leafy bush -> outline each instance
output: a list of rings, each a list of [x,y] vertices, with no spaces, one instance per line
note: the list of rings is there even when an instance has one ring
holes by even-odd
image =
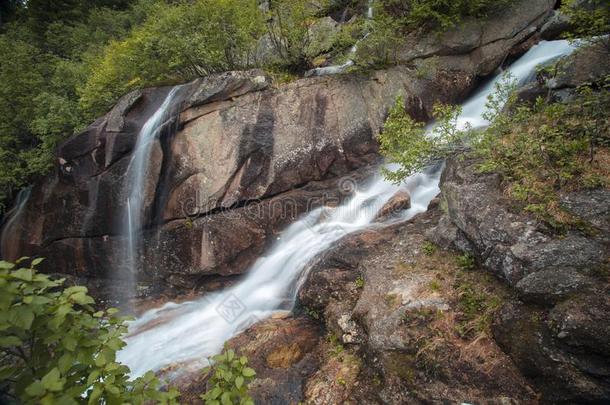
[[[602,43],[606,48],[610,52],[610,38],[604,35],[610,33],[610,3],[605,0],[591,0],[585,1],[569,0],[561,6],[561,11],[570,19],[571,28],[566,37],[573,39],[577,38],[592,43]]]
[[[494,11],[498,12],[501,8],[510,4],[510,0],[412,0],[408,1],[400,0],[379,0],[379,7],[389,14],[397,17],[405,28],[410,30],[423,28],[443,31],[457,25],[466,17],[484,17],[489,13]]]
[[[379,136],[380,148],[381,153],[385,156],[388,162],[397,164],[398,168],[394,170],[384,168],[384,176],[390,180],[399,183],[407,177],[419,171],[436,159],[444,158],[458,149],[466,134],[456,128],[457,118],[461,111],[460,107],[438,104],[434,106],[433,115],[436,120],[436,125],[431,132],[426,131],[424,123],[413,120],[406,110],[403,96],[399,96],[390,111]]]
[[[395,65],[398,61],[398,52],[405,41],[405,36],[402,30],[403,27],[401,21],[393,16],[384,12],[378,12],[373,15],[373,20],[366,23],[368,33],[364,39],[358,44],[355,56],[355,61],[356,65],[364,69],[375,68],[379,68],[390,65]]]
[[[255,0],[198,0],[191,3],[157,4],[143,24],[133,30],[125,40],[111,42],[99,58],[91,60],[92,72],[85,85],[80,88],[81,107],[95,115],[103,113],[122,95],[135,88],[145,86],[181,82],[209,73],[247,67],[253,63],[252,53],[257,39],[263,28],[262,16]]]
[[[268,17],[267,26],[267,31],[275,50],[282,60],[282,64],[291,70],[304,70],[311,66],[308,50],[312,41],[312,35],[310,35],[310,31],[316,21],[316,16],[323,10],[326,3],[325,1],[318,5],[313,4],[307,0],[280,0],[276,2],[272,2]]]
[[[610,169],[604,159],[597,163],[595,158],[598,153],[607,154],[607,148],[610,144],[608,113],[610,109],[610,76],[602,83],[596,84],[597,90],[589,86],[582,86],[572,102],[548,104],[541,98],[533,105],[517,105],[510,114],[497,114],[491,126],[484,132],[476,148],[476,154],[483,159],[479,166],[480,171],[501,173],[505,186],[512,197],[521,204],[522,208],[532,213],[538,218],[561,230],[564,226],[577,225],[571,217],[559,207],[558,191],[607,186]]]
[[[401,98],[391,110],[380,137],[381,152],[392,163],[398,164],[398,170],[384,172],[388,179],[397,182],[420,170],[433,159],[445,157],[453,153],[469,151],[461,145],[468,145],[474,148],[473,156],[479,157],[478,169],[483,172],[493,172],[501,174],[508,194],[525,210],[558,230],[580,224],[560,207],[558,192],[608,186],[610,182],[610,168],[608,164],[608,147],[610,143],[610,122],[608,118],[610,109],[610,76],[597,83],[588,83],[580,87],[572,100],[564,103],[549,103],[540,97],[534,105],[516,103],[514,95],[515,81],[509,75],[496,85],[496,92],[489,96],[484,116],[491,124],[483,131],[459,131],[455,125],[459,109],[446,106],[435,106],[436,129],[431,135],[427,135],[423,123],[415,122],[405,111]],[[511,109],[505,110],[504,105],[509,105]]]
[[[94,300],[88,295],[85,287],[76,286],[63,288],[63,280],[52,280],[49,276],[35,272],[35,267],[42,259],[34,259],[28,267],[22,264],[29,259],[23,258],[16,264],[0,261],[0,398],[12,398],[27,404],[77,404],[82,403],[97,404],[102,403],[111,404],[176,403],[177,391],[164,392],[160,390],[160,383],[152,372],[134,380],[129,381],[129,369],[116,361],[116,354],[125,344],[121,338],[126,332],[125,318],[116,316],[116,310],[98,311],[94,309]]]
[[[249,360],[244,356],[237,357],[235,353],[231,348],[218,355],[212,357],[213,365],[204,371],[211,374],[208,384],[209,389],[200,397],[205,401],[206,405],[226,405],[230,404],[251,405],[255,405],[252,399],[248,394],[248,385],[256,374],[255,370],[247,366]]]

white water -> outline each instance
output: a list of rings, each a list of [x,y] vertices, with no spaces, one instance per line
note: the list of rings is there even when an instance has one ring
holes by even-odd
[[[17,253],[13,251],[12,246],[16,239],[20,237],[20,233],[14,229],[14,226],[19,224],[22,212],[31,195],[32,187],[28,186],[20,191],[17,196],[13,208],[4,215],[7,219],[2,228],[2,232],[0,236],[0,251],[1,257],[7,260],[13,260],[17,258],[11,256]]]
[[[332,75],[342,73],[346,71],[350,67],[354,65],[353,59],[349,59],[341,65],[334,65],[323,67],[315,68],[310,70],[305,73],[305,77],[317,76]],[[366,32],[363,37],[354,44],[350,50],[349,55],[351,57],[353,57],[357,51],[359,42],[367,38],[370,33]],[[369,0],[367,9],[366,14],[366,19],[370,21],[373,17],[373,0]]]
[[[146,189],[145,181],[148,176],[149,161],[154,141],[162,127],[169,117],[171,103],[179,87],[174,87],[168,94],[162,104],[145,123],[139,132],[132,158],[127,170],[128,181],[124,184],[130,188],[123,217],[126,225],[124,232],[128,239],[127,251],[125,261],[128,267],[128,274],[120,274],[119,278],[129,283],[127,290],[135,293],[137,273],[140,265],[138,255],[138,249],[140,248],[142,231],[142,222]]]
[[[292,309],[298,289],[306,276],[308,265],[317,256],[345,235],[372,226],[376,213],[400,187],[386,182],[378,173],[348,200],[337,208],[319,208],[309,213],[288,227],[268,253],[256,261],[243,280],[233,287],[199,300],[180,304],[169,303],[160,308],[149,311],[130,326],[131,336],[127,339],[128,345],[118,354],[118,359],[130,367],[135,377],[150,369],[157,370],[175,363],[189,363],[204,364],[205,358],[219,352],[226,341],[257,321],[271,316],[275,311]],[[533,48],[507,70],[518,80],[527,80],[537,65],[568,53],[573,49],[566,41],[542,42]],[[406,219],[426,210],[429,202],[437,195],[440,170],[434,170],[426,174],[421,173],[408,178],[403,186],[411,193],[412,207],[404,212],[402,218]],[[500,78],[495,78],[465,103],[460,122],[470,121],[472,127],[486,125],[482,118],[487,96],[493,92],[493,85]]]

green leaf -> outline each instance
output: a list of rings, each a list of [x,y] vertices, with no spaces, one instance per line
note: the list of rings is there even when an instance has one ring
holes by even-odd
[[[58,361],[58,367],[61,373],[67,373],[70,369],[74,363],[74,358],[71,354],[67,353],[66,352]]]
[[[30,308],[26,306],[16,306],[9,309],[8,319],[10,323],[18,327],[22,328],[26,330],[30,329],[32,323],[34,318],[34,314]]]
[[[91,385],[99,378],[100,374],[100,370],[93,370],[89,375],[87,381],[87,386],[89,386]]]
[[[21,268],[11,273],[11,277],[25,281],[32,281],[33,274],[33,270],[29,269]]]
[[[99,383],[95,385],[93,389],[89,395],[89,399],[88,404],[91,405],[98,405],[99,403],[98,401],[103,393],[103,389],[101,385]]]
[[[5,261],[1,260],[3,261],[0,261],[0,269],[5,270],[9,270],[15,267],[16,266],[12,263]]]
[[[247,367],[245,367],[242,371],[242,375],[245,377],[252,377],[256,375],[256,373],[254,369]]]
[[[61,375],[59,369],[55,367],[44,376],[41,381],[43,386],[46,390],[54,392],[58,392],[62,390],[65,384],[65,380],[61,378]]]
[[[28,386],[25,390],[26,393],[31,397],[40,397],[45,394],[46,390],[43,384],[40,380],[36,380]]]
[[[3,336],[1,337],[0,338],[0,347],[21,346],[22,344],[22,340],[15,336]]]
[[[232,405],[231,397],[229,392],[224,392],[221,397],[221,401],[222,405]]]
[[[31,264],[32,266],[36,266],[42,262],[42,261],[46,259],[44,258],[40,257],[42,258],[37,258],[33,260]]]
[[[210,391],[209,396],[210,399],[216,399],[222,394],[222,390],[220,387],[216,386]]]
[[[237,376],[235,380],[235,386],[239,389],[241,388],[244,382],[244,378],[241,376]]]
[[[70,298],[73,302],[77,304],[82,305],[94,304],[95,302],[92,297],[88,296],[85,292],[81,291],[71,295]]]
[[[66,335],[62,340],[63,345],[68,351],[73,352],[76,350],[77,344],[77,340],[71,335]]]
[[[17,368],[12,366],[3,366],[5,367],[0,367],[0,381],[3,381],[11,377],[17,370]]]

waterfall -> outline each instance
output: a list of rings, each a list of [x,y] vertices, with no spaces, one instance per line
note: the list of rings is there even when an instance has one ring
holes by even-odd
[[[292,310],[299,288],[305,279],[312,260],[346,235],[364,229],[377,226],[374,222],[377,211],[403,186],[411,193],[411,208],[403,212],[401,220],[406,220],[426,210],[429,202],[439,193],[440,168],[436,167],[410,177],[400,186],[389,183],[378,173],[357,189],[353,196],[336,208],[320,207],[306,214],[283,231],[271,250],[256,261],[239,283],[221,292],[208,295],[198,300],[179,304],[169,303],[159,308],[148,311],[130,325],[131,334],[127,339],[127,345],[118,355],[118,360],[126,364],[131,368],[133,376],[138,376],[151,369],[158,370],[169,365],[179,363],[202,365],[206,357],[218,353],[226,341],[257,321],[270,317],[277,310]],[[518,81],[527,81],[538,65],[570,52],[574,47],[564,40],[539,43],[507,69]],[[502,78],[496,77],[484,86],[464,104],[460,124],[470,123],[474,127],[487,125],[482,116],[487,98],[494,90],[494,84]]]
[[[358,47],[358,43],[364,40],[369,36],[370,32],[366,32],[363,37],[359,39],[351,48],[349,53],[350,57],[347,61],[340,65],[334,65],[323,67],[315,68],[310,70],[305,73],[305,77],[319,76],[330,75],[338,74],[346,71],[346,69],[354,65],[354,61],[352,59],[357,51]],[[371,20],[373,17],[373,0],[369,0],[367,5],[366,18],[367,20]]]
[[[124,187],[128,187],[123,219],[125,226],[123,233],[127,238],[127,248],[124,261],[128,271],[120,273],[118,278],[128,283],[127,289],[131,294],[135,293],[137,282],[137,275],[140,265],[138,252],[142,243],[142,232],[146,193],[146,180],[148,176],[149,163],[154,142],[161,129],[170,116],[172,101],[180,87],[176,86],[169,92],[162,104],[144,124],[139,132],[133,154],[127,170],[127,180]],[[119,297],[123,300],[131,297]]]
[[[13,228],[19,224],[23,210],[31,195],[32,187],[30,186],[19,191],[12,209],[5,214],[5,222],[2,227],[2,232],[0,236],[0,257],[1,257],[7,260],[13,260],[17,258],[16,255],[18,254],[17,250],[20,235],[18,230]]]

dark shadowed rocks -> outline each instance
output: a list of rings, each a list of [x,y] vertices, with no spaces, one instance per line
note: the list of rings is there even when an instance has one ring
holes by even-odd
[[[481,175],[474,170],[476,162],[449,160],[442,178],[442,206],[446,207],[446,215],[428,235],[444,245],[474,254],[486,268],[505,280],[516,291],[521,302],[512,299],[505,304],[494,322],[494,336],[501,348],[510,356],[521,371],[541,393],[544,403],[602,403],[610,398],[610,358],[606,349],[610,331],[610,324],[607,319],[610,291],[607,274],[610,254],[607,233],[608,191],[603,189],[564,194],[561,198],[562,204],[589,227],[590,232],[572,230],[563,235],[553,235],[524,213],[516,212],[503,194],[497,176]]]

